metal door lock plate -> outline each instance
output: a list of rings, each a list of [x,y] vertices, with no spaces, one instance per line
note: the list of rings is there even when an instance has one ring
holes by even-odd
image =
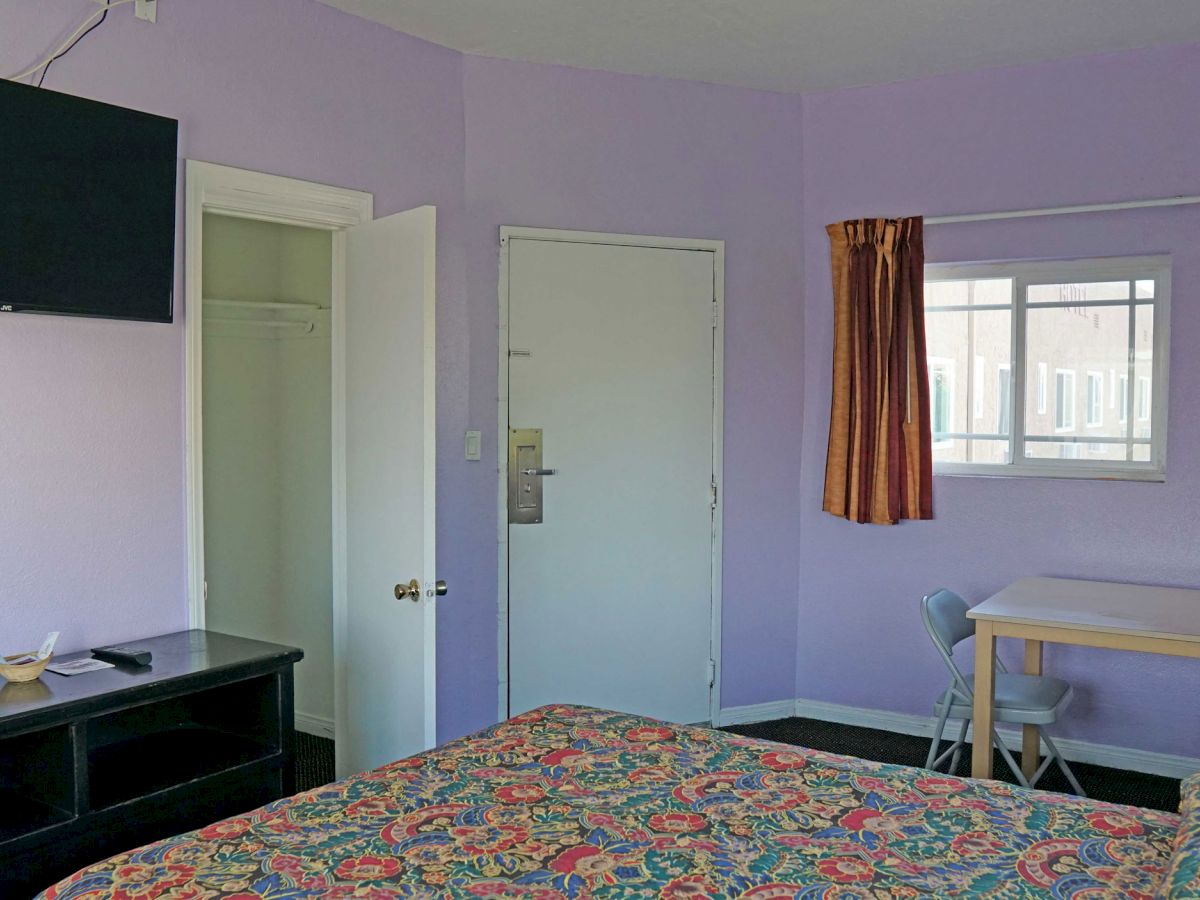
[[[508,479],[509,524],[540,524],[543,520],[543,477],[555,474],[555,470],[542,468],[542,429],[509,429]]]

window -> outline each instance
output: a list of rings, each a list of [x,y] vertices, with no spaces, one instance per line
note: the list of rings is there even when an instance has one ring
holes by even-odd
[[[1102,372],[1089,371],[1087,378],[1087,412],[1086,423],[1089,428],[1101,427],[1103,423],[1103,387],[1104,377]]]
[[[1056,378],[1055,430],[1060,433],[1073,431],[1075,426],[1075,374],[1074,370],[1056,369]]]
[[[947,474],[995,474],[1161,480],[1165,473],[1167,338],[1171,263],[1166,256],[1042,263],[1001,263],[927,266],[925,289],[925,322],[931,388],[935,471]],[[964,390],[955,395],[954,371],[968,373]],[[995,389],[988,383],[992,371],[998,374]],[[1116,415],[1105,415],[1106,389],[1108,406]]]
[[[954,360],[946,359],[928,358],[932,426],[935,448],[950,443],[940,436],[953,432],[954,382]]]

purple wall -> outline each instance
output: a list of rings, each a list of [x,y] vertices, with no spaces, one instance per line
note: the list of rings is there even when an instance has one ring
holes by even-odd
[[[373,191],[377,215],[432,202],[439,207],[439,436],[445,447],[461,447],[467,396],[465,301],[461,280],[463,125],[460,55],[312,3],[289,0],[163,2],[155,26],[136,21],[128,7],[110,12],[108,21],[50,69],[46,87],[180,118],[181,156]],[[173,326],[13,315],[0,320],[0,639],[5,647],[36,646],[49,628],[61,629],[64,651],[186,627],[182,282],[177,265],[176,318]],[[5,0],[0,6],[0,70],[13,72],[58,43],[92,7],[90,3]],[[440,544],[446,579],[477,563],[477,552],[453,539],[462,524],[465,462],[451,452],[439,463]]]
[[[484,675],[495,671],[495,506],[498,230],[501,224],[726,240],[726,307],[723,705],[730,706],[791,697],[794,689],[794,633],[796,618],[801,383],[799,98],[692,83],[467,57],[465,63],[467,138],[467,280],[471,313],[471,421],[483,430],[487,460],[471,490],[479,500],[470,541],[489,548],[489,564],[481,569],[475,608],[455,610],[455,628],[468,635],[471,670],[441,674],[441,684],[471,706],[465,725],[489,721],[496,713],[495,691],[477,694]],[[453,615],[447,603],[441,623]],[[443,717],[459,713],[443,706]]]
[[[929,227],[926,254],[930,262],[1172,253],[1174,265],[1168,482],[1156,484],[938,477],[935,482],[936,521],[886,528],[851,525],[820,512],[829,403],[832,314],[826,223],[860,215],[990,211],[1197,193],[1200,94],[1200,47],[1184,47],[1088,58],[812,96],[804,98],[805,386],[805,424],[797,696],[925,715],[946,679],[919,622],[917,600],[931,589],[946,585],[977,602],[1020,575],[1050,575],[1189,586],[1199,585],[1200,463],[1194,450],[1200,440],[1200,357],[1191,349],[1200,336],[1200,211],[1197,207]],[[1105,743],[1195,756],[1200,742],[1200,719],[1185,710],[1200,688],[1200,667],[1193,661],[1079,648],[1047,647],[1047,669],[1075,683],[1077,699],[1058,733]]]

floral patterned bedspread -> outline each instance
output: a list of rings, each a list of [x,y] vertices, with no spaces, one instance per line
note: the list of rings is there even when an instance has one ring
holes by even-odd
[[[1200,772],[1185,779],[1181,787],[1183,801],[1181,805],[1182,823],[1175,840],[1170,869],[1158,896],[1173,898],[1200,898]]]
[[[1088,898],[1156,896],[1176,852],[1171,896],[1194,896],[1200,829],[1181,829],[1178,816],[859,760],[591,708],[543,707],[443,747],[92,866],[44,892],[44,900],[198,900],[202,898],[535,898],[819,898],[952,896]]]

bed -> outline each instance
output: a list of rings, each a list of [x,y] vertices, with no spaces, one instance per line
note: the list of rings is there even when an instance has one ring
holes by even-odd
[[[44,891],[43,900],[173,900],[277,898],[668,898],[821,898],[947,896],[1094,898],[1200,897],[1199,781],[1186,781],[1181,815],[1121,806],[845,757],[592,708],[543,707],[439,748],[98,863]]]

